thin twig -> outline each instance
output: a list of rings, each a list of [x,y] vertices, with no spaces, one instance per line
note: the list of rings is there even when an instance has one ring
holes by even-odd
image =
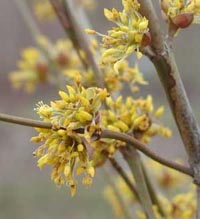
[[[141,159],[140,161],[140,156],[136,149],[130,146],[130,144],[127,144],[121,151],[124,157],[124,158],[129,166],[132,173],[134,177],[141,205],[142,205],[144,212],[145,213],[147,218],[150,219],[155,219],[155,217],[153,209],[152,201],[146,184],[142,168]]]
[[[58,18],[64,29],[68,35],[71,40],[76,51],[85,69],[88,69],[88,64],[85,59],[81,56],[80,49],[80,45],[75,34],[74,29],[71,23],[70,22],[68,17],[67,17],[62,3],[56,0],[50,0],[51,3]]]
[[[139,200],[138,194],[135,188],[135,187],[120,165],[115,159],[110,157],[105,153],[104,154],[109,160],[112,165],[112,166],[118,173],[122,178],[133,194],[135,198],[136,197]],[[106,178],[111,185],[115,194],[116,195],[119,202],[122,208],[122,210],[126,218],[131,218],[129,210],[124,201],[114,182],[111,178],[112,177],[106,177]],[[84,144],[85,145],[91,148],[91,147],[88,141],[83,137],[81,137],[82,141]],[[104,165],[103,171],[104,175],[109,175],[105,166]]]
[[[149,157],[158,162],[173,169],[178,170],[178,171],[190,176],[193,176],[193,173],[191,169],[189,168],[174,162],[173,162],[161,157],[157,154],[149,149],[146,145],[134,138],[126,134],[113,131],[109,130],[102,130],[102,134],[101,137],[103,138],[107,138],[116,139],[130,144],[137,149],[142,152]]]
[[[85,34],[80,25],[81,24],[79,18],[76,13],[76,9],[74,5],[74,0],[64,0],[65,4],[65,10],[72,25],[74,29],[75,34],[80,45],[80,47],[85,53],[89,64],[92,68],[97,78],[97,85],[102,88],[105,87],[104,84],[102,76],[102,73],[96,61],[94,56],[91,51],[89,46],[88,41]]]
[[[166,216],[166,214],[160,201],[158,197],[158,195],[154,186],[150,178],[148,173],[147,172],[145,168],[144,163],[142,163],[142,167],[144,175],[144,176],[146,183],[150,196],[152,200],[153,205],[157,206],[158,208],[159,213],[164,217]]]
[[[102,138],[109,138],[119,140],[130,144],[137,149],[142,152],[149,157],[158,162],[168,167],[183,173],[190,176],[193,176],[193,173],[191,169],[177,163],[173,162],[161,157],[152,151],[148,148],[143,143],[132,137],[126,134],[113,131],[109,130],[102,130],[101,137]],[[13,116],[6,114],[0,113],[0,121],[2,121],[15,124],[41,128],[52,129],[52,124],[45,122],[14,116]],[[63,129],[65,128],[61,127],[59,128]]]
[[[119,164],[114,158],[110,157],[108,158],[112,166],[118,173],[123,179],[133,194],[137,199],[138,201],[139,199],[139,197],[136,189],[133,183],[132,183],[127,175]]]
[[[15,124],[26,126],[33,127],[41,128],[50,129],[52,128],[52,124],[36,120],[25,118],[9,115],[1,113],[0,114],[0,121],[2,121]]]

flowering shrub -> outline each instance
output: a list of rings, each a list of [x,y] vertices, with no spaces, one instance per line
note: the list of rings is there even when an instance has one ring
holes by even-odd
[[[59,39],[54,43],[42,34],[34,34],[37,46],[24,49],[21,53],[21,60],[17,63],[18,70],[10,73],[9,78],[14,88],[18,89],[22,88],[29,93],[33,93],[39,85],[47,84],[58,87],[59,99],[46,104],[41,101],[37,104],[35,110],[41,121],[27,120],[20,118],[15,118],[0,114],[0,120],[31,126],[39,133],[30,141],[41,144],[32,155],[38,159],[37,164],[40,169],[46,166],[52,166],[51,179],[57,186],[65,185],[69,186],[72,196],[75,195],[78,182],[77,177],[82,176],[82,185],[91,186],[97,168],[106,168],[108,160],[120,175],[106,187],[104,193],[105,197],[112,206],[117,218],[160,219],[189,219],[200,218],[198,206],[200,194],[200,167],[199,148],[200,142],[199,129],[191,110],[171,49],[173,42],[173,37],[177,34],[179,29],[185,29],[193,23],[199,23],[200,0],[160,0],[161,12],[164,20],[168,25],[168,31],[166,39],[162,35],[156,14],[150,0],[122,0],[122,10],[104,8],[104,17],[115,25],[105,34],[100,33],[88,27],[83,35],[80,22],[85,16],[78,18],[83,15],[76,12],[77,8],[86,9],[92,9],[96,6],[95,1],[91,0],[62,1],[50,0],[41,1],[33,0],[33,9],[38,20],[44,22],[58,18],[68,35],[68,39]],[[189,161],[189,168],[180,162],[174,162],[166,159],[152,151],[148,144],[154,136],[171,137],[172,132],[159,121],[165,111],[163,106],[156,107],[150,94],[145,97],[139,96],[141,87],[148,84],[138,66],[144,54],[154,65],[160,77],[185,146]],[[117,160],[120,153],[128,165],[130,170],[128,174]],[[141,159],[138,151],[142,152],[154,160]],[[191,176],[195,185],[188,189],[189,179],[184,174]],[[131,55],[136,52],[137,60],[132,68]],[[130,216],[126,216],[133,205],[134,212]],[[101,42],[97,41],[96,36],[101,36]],[[35,22],[31,16],[28,21]],[[124,89],[130,93],[124,95]],[[193,189],[197,186],[197,193]],[[197,203],[194,201],[197,195]]]

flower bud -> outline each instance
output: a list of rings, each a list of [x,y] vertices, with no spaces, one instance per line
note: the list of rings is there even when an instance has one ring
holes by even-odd
[[[69,61],[69,59],[67,55],[65,53],[61,52],[62,53],[59,53],[56,59],[57,62],[59,66],[63,67],[67,65]]]
[[[177,28],[187,28],[193,21],[194,17],[192,13],[184,13],[180,14],[172,18],[172,22],[174,23]]]
[[[144,34],[142,39],[141,46],[141,47],[145,47],[149,45],[150,45],[151,41],[151,34],[148,32]]]
[[[36,67],[35,67],[38,74],[38,79],[39,77],[40,82],[44,83],[47,82],[47,79],[49,71],[47,64],[45,63],[38,62],[36,65]]]

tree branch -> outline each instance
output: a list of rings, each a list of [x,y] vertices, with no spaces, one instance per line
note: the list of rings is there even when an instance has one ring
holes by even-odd
[[[189,168],[161,157],[152,151],[148,148],[141,142],[134,138],[126,134],[113,131],[109,130],[102,130],[101,136],[99,137],[104,138],[109,138],[119,140],[127,143],[130,144],[137,149],[142,152],[147,156],[160,163],[168,167],[183,173],[190,176],[193,176],[193,171]],[[52,124],[36,120],[29,119],[15,116],[8,115],[6,114],[0,113],[0,121],[22,125],[41,128],[52,129]],[[81,131],[81,134],[83,130],[77,130],[77,132]],[[60,127],[60,129],[65,129],[62,127]]]
[[[185,146],[186,151],[188,155],[190,165],[194,173],[194,183],[200,184],[200,136],[199,129],[198,125],[194,116],[180,76],[176,63],[174,56],[170,48],[164,40],[161,32],[159,23],[151,2],[150,0],[138,0],[141,4],[141,10],[144,16],[149,19],[149,24],[152,40],[152,48],[155,53],[155,55],[149,57],[156,69],[161,81],[163,86],[174,117],[183,141]]]
[[[36,120],[25,118],[9,115],[1,113],[0,114],[0,121],[2,121],[15,124],[26,126],[33,127],[41,128],[50,129],[52,128],[52,124]]]
[[[159,213],[164,217],[166,217],[166,214],[162,205],[158,197],[158,195],[154,186],[149,176],[149,174],[148,174],[144,165],[144,163],[142,163],[142,167],[144,175],[144,176],[146,183],[150,196],[152,200],[153,205],[157,206],[158,208]]]
[[[144,176],[142,167],[141,162],[140,156],[136,149],[130,146],[130,144],[126,144],[126,148],[125,146],[121,151],[134,177],[138,193],[140,202],[142,206],[147,218],[150,219],[155,219],[152,202],[146,183]]]
[[[50,4],[51,3],[58,18],[65,31],[68,35],[71,40],[76,51],[85,69],[89,69],[87,68],[89,67],[87,61],[81,56],[80,51],[80,44],[77,38],[73,27],[68,17],[65,12],[65,11],[62,3],[56,0],[50,0]]]
[[[102,130],[101,138],[107,138],[116,139],[127,143],[134,147],[145,154],[145,155],[162,164],[178,171],[190,176],[193,176],[193,173],[191,169],[189,168],[174,162],[173,162],[161,157],[152,151],[141,142],[134,138],[126,134],[112,131],[110,130]]]
[[[149,22],[149,26],[150,32],[152,39],[151,46],[156,54],[161,54],[163,50],[164,46],[164,44],[162,36],[161,28],[159,22],[159,20],[156,14],[156,12],[152,4],[152,1],[150,0],[138,0],[138,1],[140,4],[140,13],[147,18]]]

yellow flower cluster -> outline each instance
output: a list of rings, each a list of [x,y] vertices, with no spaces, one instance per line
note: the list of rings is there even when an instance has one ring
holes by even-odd
[[[35,0],[33,6],[36,17],[41,21],[49,21],[53,20],[56,16],[53,8],[49,1],[50,0]],[[78,4],[76,5],[81,6],[87,9],[93,9],[95,6],[94,0],[74,0],[75,4]]]
[[[28,48],[22,51],[22,60],[18,64],[19,71],[11,72],[9,76],[13,86],[18,89],[22,87],[29,92],[33,92],[38,85],[42,83],[49,83],[53,85],[57,85],[61,87],[67,83],[72,85],[78,71],[80,72],[83,78],[82,82],[85,87],[94,86],[96,85],[95,81],[95,77],[94,73],[91,68],[85,70],[76,52],[73,47],[72,43],[67,39],[66,40],[60,39],[54,44],[50,42],[47,38],[43,36],[38,36],[38,48]],[[121,61],[118,67],[118,74],[113,74],[113,68],[108,65],[100,66],[102,72],[105,85],[109,92],[120,91],[124,86],[129,87],[133,92],[137,92],[139,89],[138,85],[146,85],[147,83],[143,78],[142,74],[139,70],[137,65],[133,68],[129,66],[128,62],[125,60]],[[92,39],[91,44],[91,50],[95,56],[100,47],[95,39]],[[81,51],[82,59],[86,58],[83,52]],[[86,63],[88,61],[85,59]]]
[[[196,204],[195,199],[193,192],[188,192],[190,193],[179,194],[177,195],[170,201],[164,198],[161,198],[161,202],[163,206],[165,206],[166,217],[161,216],[156,207],[154,207],[155,217],[156,215],[155,219],[195,219]],[[141,219],[146,219],[146,217],[143,213],[139,212],[137,212],[138,217],[136,218]]]
[[[24,88],[27,92],[31,92],[35,90],[35,86],[39,83],[47,83],[49,79],[49,71],[48,62],[47,58],[37,49],[32,47],[26,49],[22,51],[22,60],[19,61],[18,66],[19,70],[10,73],[9,78],[14,88],[18,89],[24,86]]]
[[[101,128],[118,132],[131,133],[139,140],[145,143],[149,143],[152,137],[158,134],[165,137],[171,137],[171,131],[167,128],[153,121],[153,120],[162,116],[164,109],[162,106],[153,113],[153,105],[152,98],[149,94],[146,99],[134,99],[128,96],[124,102],[121,95],[114,101],[110,96],[106,100],[106,109],[101,111]],[[124,147],[126,143],[113,139],[101,139],[92,143],[93,153],[93,160],[95,166],[100,166],[104,164],[108,156],[113,156],[119,148]]]
[[[174,190],[176,191],[179,187],[179,190],[185,188],[186,184],[189,183],[190,179],[190,177],[188,177],[172,169],[166,167],[152,160],[147,160],[146,163],[146,165],[150,172],[151,171],[152,178],[155,179],[156,183],[160,186],[159,187],[165,190]]]
[[[92,30],[88,29],[85,31],[89,34],[97,34],[103,37],[103,46],[105,49],[103,53],[100,61],[102,65],[109,65],[114,66],[115,73],[117,72],[121,61],[122,61],[130,55],[136,50],[139,58],[141,57],[140,48],[146,46],[150,44],[150,36],[148,28],[148,20],[140,14],[138,10],[140,6],[137,0],[122,0],[123,8],[123,12],[118,12],[114,7],[112,10],[104,9],[104,13],[106,18],[116,24],[118,26],[108,31],[108,35],[103,35]]]
[[[46,122],[50,122],[52,125],[52,129],[48,130],[49,129],[36,128],[40,135],[32,138],[32,142],[44,142],[44,144],[37,149],[34,154],[35,156],[40,158],[38,161],[38,167],[42,168],[45,166],[53,166],[51,177],[52,180],[59,186],[65,183],[70,186],[72,197],[75,193],[77,183],[74,177],[75,173],[77,175],[83,174],[82,184],[90,186],[95,173],[95,170],[89,155],[91,149],[84,139],[82,135],[89,140],[93,133],[99,130],[98,112],[101,105],[107,96],[106,90],[95,88],[84,89],[80,84],[80,77],[77,76],[75,88],[68,86],[67,87],[68,92],[60,91],[59,94],[61,99],[50,103],[50,106],[42,103],[39,103],[36,109],[40,117]]]
[[[102,116],[103,126],[109,129],[114,131],[123,132],[127,133],[129,131],[133,131],[137,138],[146,143],[148,143],[151,137],[157,134],[159,134],[165,137],[170,137],[171,135],[170,130],[164,127],[153,122],[153,116],[158,118],[162,116],[164,110],[162,106],[153,114],[154,107],[153,104],[152,96],[148,95],[146,99],[141,98],[137,99],[133,99],[132,97],[127,97],[124,102],[122,96],[119,96],[115,101],[111,97],[107,98],[106,102],[108,107],[108,110],[103,111]]]
[[[113,69],[109,66],[101,66],[102,68],[101,67],[104,77],[104,81],[107,88],[109,92],[120,91],[124,86],[129,87],[132,92],[134,93],[139,91],[139,87],[136,85],[146,85],[149,83],[143,79],[143,76],[138,67],[137,64],[136,64],[134,68],[129,67],[128,63],[125,59],[124,61],[121,61],[118,67],[118,74],[114,74],[113,71]]]
[[[80,65],[80,61],[76,53],[70,40],[66,39],[60,39],[54,44],[50,42],[47,38],[43,36],[39,36],[38,39],[38,43],[40,48],[40,52],[45,54],[50,62],[48,63],[51,67],[51,65],[54,67],[52,67],[54,71],[60,71],[62,72],[66,70],[66,69],[70,69],[74,67],[72,66],[77,66],[77,69]]]
[[[195,23],[200,23],[200,0],[161,0],[161,4],[162,12],[164,19],[169,23],[170,27],[170,28],[174,28],[178,29],[181,28],[185,28],[189,26],[190,24]]]
[[[182,218],[187,219],[194,219],[195,213],[195,199],[193,191],[188,193],[183,194],[179,194],[179,191],[175,190],[176,194],[171,200],[160,196],[159,199],[162,206],[164,206],[164,210],[166,217],[161,216],[156,206],[154,205],[155,219],[178,219]],[[155,164],[155,162],[145,162],[151,171],[153,175],[157,175],[155,179],[158,182],[159,186],[166,188],[173,187],[177,190],[177,184],[182,185],[180,184],[187,181],[181,173],[176,173],[159,164]],[[146,219],[146,215],[138,210],[138,206],[136,204],[137,199],[130,190],[127,185],[121,177],[117,177],[115,181],[115,185],[117,190],[121,195],[122,199],[127,207],[135,208],[138,219]],[[123,219],[125,218],[122,212],[118,211],[118,208],[121,208],[118,198],[115,192],[111,186],[106,186],[103,193],[105,198],[111,206],[117,218],[119,217]],[[162,185],[161,180],[166,180],[166,176],[163,174],[167,174],[167,183]],[[163,173],[161,173],[162,171],[163,169]],[[178,180],[178,182],[175,181]],[[134,180],[133,181],[134,184]]]
[[[38,19],[42,21],[51,20],[55,18],[55,13],[53,8],[49,1],[50,0],[45,0],[41,1],[39,0],[35,0],[33,7],[34,9],[35,14]]]
[[[87,86],[93,85],[93,74],[91,70],[83,71],[83,67],[79,58],[77,54],[73,48],[72,43],[68,39],[66,40],[59,39],[55,44],[52,44],[47,38],[43,36],[38,36],[38,48],[28,48],[22,51],[22,60],[19,61],[18,66],[19,70],[10,73],[9,77],[11,81],[13,86],[18,89],[19,88],[24,87],[25,91],[32,92],[35,90],[36,86],[42,83],[49,83],[58,86],[62,87],[65,83],[73,83],[78,71],[81,71],[82,75],[84,75],[84,85],[87,84]]]
[[[148,82],[144,80],[143,75],[140,71],[137,64],[136,63],[134,67],[130,67],[128,61],[124,60],[119,63],[118,68],[118,74],[117,74],[113,72],[113,68],[109,65],[99,65],[100,68],[102,73],[105,86],[111,94],[112,93],[118,91],[118,92],[122,90],[125,86],[130,88],[130,90],[134,93],[139,91],[139,89],[138,85],[146,85],[149,83]],[[103,52],[101,47],[94,37],[93,39],[92,37],[91,44],[91,50],[94,55],[94,56],[98,56],[98,52],[102,53]],[[88,76],[87,83],[89,82],[92,83],[92,76],[90,80]],[[93,75],[94,78],[94,73],[91,73],[91,76]]]

